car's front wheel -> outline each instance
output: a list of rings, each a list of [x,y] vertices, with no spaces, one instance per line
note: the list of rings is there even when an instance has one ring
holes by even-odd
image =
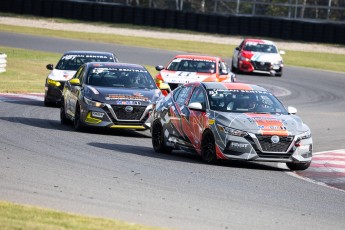
[[[81,119],[80,110],[81,112],[80,107],[80,106],[78,103],[76,106],[74,121],[74,126],[75,130],[80,131],[84,131],[85,127],[82,122]]]
[[[216,163],[217,162],[216,151],[215,140],[213,135],[211,131],[206,131],[203,136],[202,138],[201,149],[201,155],[202,159],[205,163],[212,164]]]
[[[309,167],[311,163],[311,160],[310,162],[302,163],[290,163],[292,162],[286,163],[286,164],[289,169],[293,171],[297,171],[306,170],[308,167],[309,169]]]
[[[163,128],[160,122],[159,121],[155,121],[152,127],[152,144],[155,152],[164,153],[171,153],[172,150],[173,149],[165,145],[164,138]]]

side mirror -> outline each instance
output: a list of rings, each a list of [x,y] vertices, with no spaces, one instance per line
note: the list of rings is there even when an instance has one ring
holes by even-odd
[[[53,64],[50,64],[46,65],[46,68],[49,70],[53,70]]]
[[[205,108],[203,108],[202,104],[198,102],[193,102],[192,104],[191,102],[188,106],[189,109],[194,110],[205,111]]]
[[[71,85],[76,86],[80,86],[81,84],[80,85],[80,80],[77,78],[73,78],[75,79],[72,79],[69,81]]]
[[[160,71],[164,69],[164,66],[159,65],[154,68],[158,71]]]
[[[228,73],[228,71],[224,69],[221,69],[220,73],[221,71],[221,75],[227,75]]]
[[[235,50],[240,51],[240,47],[236,47]]]
[[[285,51],[282,50],[278,52],[281,54],[282,55],[286,54],[285,53]]]
[[[297,109],[294,107],[289,106],[288,109],[287,108],[289,114],[296,114],[297,113]]]

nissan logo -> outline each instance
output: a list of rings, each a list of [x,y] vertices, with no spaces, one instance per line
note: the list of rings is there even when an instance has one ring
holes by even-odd
[[[275,136],[277,135],[271,137],[272,144],[273,143],[278,143],[280,140],[279,136]]]
[[[126,112],[132,112],[133,111],[133,107],[131,106],[126,106],[125,109]]]

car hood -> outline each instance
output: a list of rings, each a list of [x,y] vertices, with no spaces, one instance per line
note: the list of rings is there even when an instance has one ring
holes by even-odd
[[[299,117],[295,115],[271,114],[242,113],[215,112],[215,116],[217,123],[225,126],[256,134],[269,135],[281,135],[279,136],[294,135],[301,134],[301,133],[309,131],[309,127],[303,123]]]
[[[52,72],[48,75],[48,79],[49,78],[56,81],[65,81],[69,80],[73,77],[76,72],[77,71],[71,70],[61,70],[55,69],[51,71]]]
[[[96,87],[91,86],[87,86],[85,90],[85,96],[94,100],[110,104],[127,105],[148,105],[164,97],[159,89],[142,89],[134,88],[136,89],[122,88]]]
[[[217,74],[205,73],[192,72],[176,71],[172,71],[164,70],[160,72],[160,73],[165,83],[174,83],[183,84],[191,82],[201,82],[206,80],[211,81],[211,79],[214,79],[215,81],[216,75]]]
[[[243,56],[253,61],[262,62],[278,62],[282,61],[282,58],[280,54],[278,53],[268,53],[254,52],[250,52],[246,51],[248,52],[243,52]]]

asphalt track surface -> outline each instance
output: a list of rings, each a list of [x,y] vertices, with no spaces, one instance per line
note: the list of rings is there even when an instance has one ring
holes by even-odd
[[[149,134],[124,130],[96,131],[85,133],[75,132],[72,127],[60,125],[58,108],[44,108],[41,95],[20,96],[16,95],[0,95],[0,199],[51,208],[75,213],[112,218],[155,226],[182,229],[345,229],[345,191],[299,179],[296,173],[292,173],[274,163],[246,163],[232,162],[215,165],[204,165],[197,156],[180,151],[169,154],[157,154],[153,152]],[[276,91],[284,105],[294,105],[298,110],[298,115],[311,127],[314,143],[314,152],[325,151],[341,162],[343,151],[337,152],[330,151],[336,149],[345,149],[344,132],[345,105],[344,74],[287,66],[282,78],[263,76],[238,75],[239,81],[259,84]],[[0,46],[8,46],[62,53],[67,50],[74,49],[113,50],[122,61],[151,65],[164,64],[174,56],[176,52],[94,43],[4,33],[0,33]],[[316,163],[320,165],[326,163],[319,158],[331,159],[329,154],[320,153]],[[311,174],[316,168],[312,167],[304,172]],[[43,68],[49,63],[41,63]]]

